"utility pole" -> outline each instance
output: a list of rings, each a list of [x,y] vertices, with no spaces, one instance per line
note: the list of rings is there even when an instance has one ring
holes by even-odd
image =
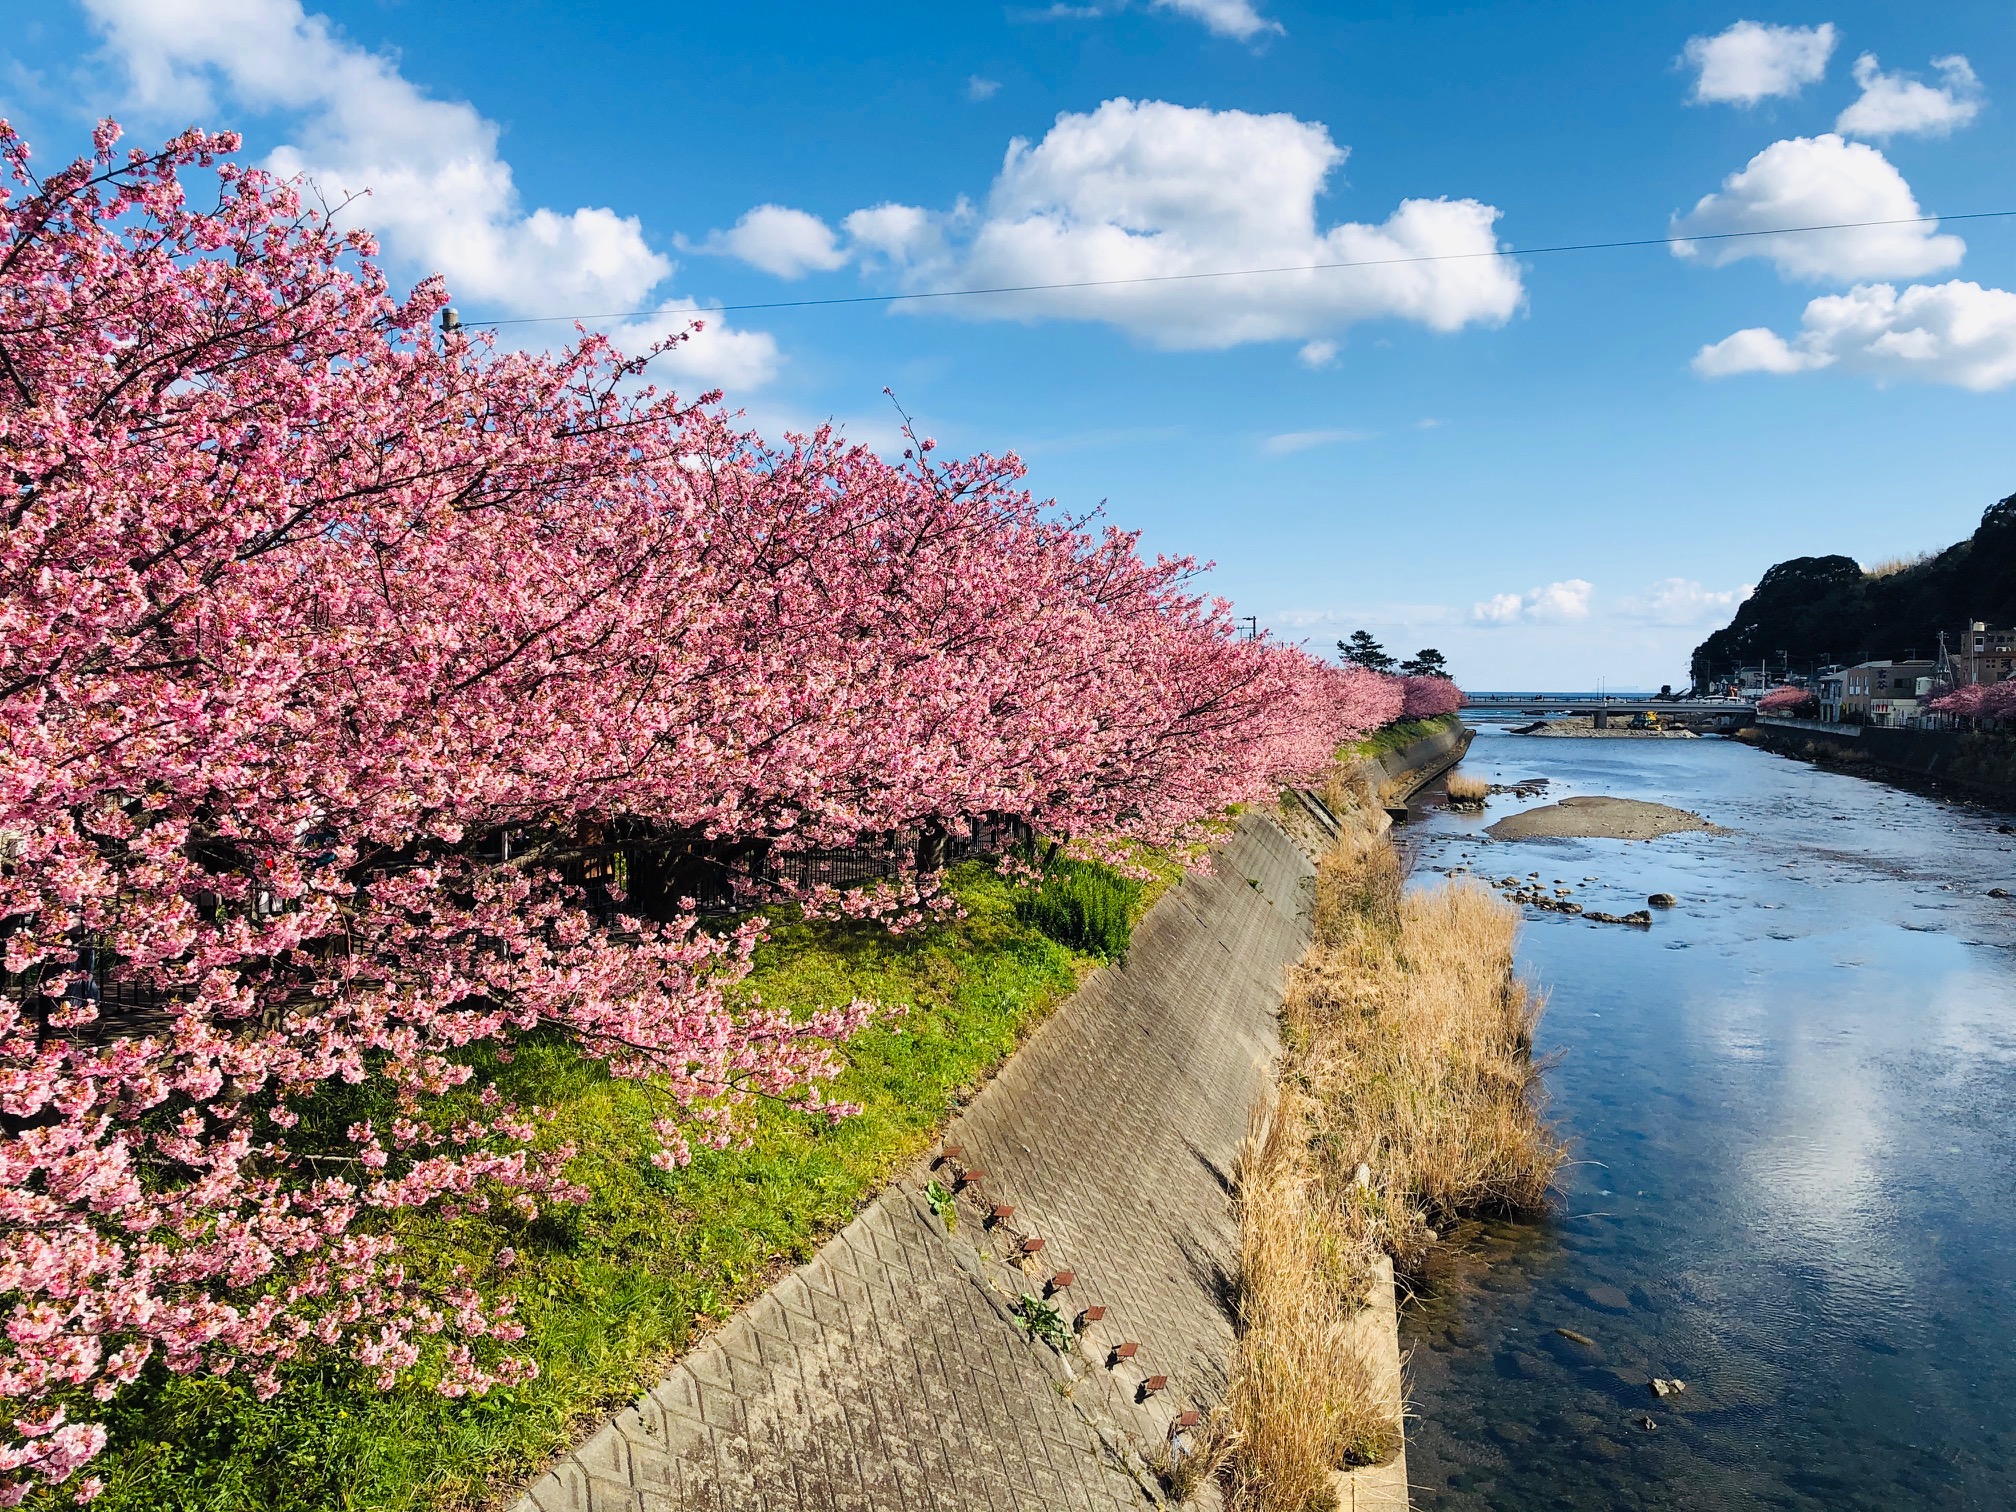
[[[1248,626],[1248,640],[1258,641],[1258,634],[1257,615],[1249,615],[1240,618],[1239,622]]]

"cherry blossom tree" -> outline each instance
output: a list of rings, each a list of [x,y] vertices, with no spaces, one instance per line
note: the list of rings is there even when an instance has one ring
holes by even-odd
[[[1463,693],[1449,677],[1438,675],[1408,675],[1401,679],[1403,715],[1407,718],[1431,718],[1456,712],[1463,704]]]
[[[1928,708],[1939,713],[1985,723],[2006,721],[2016,717],[2016,680],[1998,683],[1964,685],[1929,702]]]
[[[1817,702],[1816,695],[1808,689],[1787,685],[1771,688],[1760,696],[1756,705],[1758,712],[1789,714],[1807,704]]]
[[[447,298],[438,281],[396,298],[367,235],[231,158],[236,140],[191,130],[154,151],[123,151],[101,125],[92,154],[41,180],[0,122],[0,1505],[68,1483],[80,1501],[105,1438],[93,1410],[148,1370],[243,1372],[263,1395],[292,1361],[333,1354],[385,1386],[413,1374],[452,1396],[525,1377],[521,1333],[495,1276],[424,1284],[401,1257],[394,1216],[508,1206],[526,1216],[582,1197],[537,1110],[508,1104],[495,1070],[526,1035],[556,1037],[642,1082],[663,1107],[653,1158],[668,1167],[727,1139],[753,1096],[786,1099],[827,1118],[847,1111],[824,1093],[835,1046],[873,1011],[851,1002],[793,1021],[736,992],[764,921],[704,927],[681,892],[693,857],[930,838],[997,817],[1093,842],[1182,840],[1230,804],[1319,771],[1346,742],[1408,709],[1411,683],[1244,637],[1188,559],[1143,559],[1132,534],[1062,517],[1024,489],[1014,456],[941,460],[920,436],[899,461],[824,430],[775,443],[648,384],[649,364],[587,334],[553,354],[506,352],[432,323]]]

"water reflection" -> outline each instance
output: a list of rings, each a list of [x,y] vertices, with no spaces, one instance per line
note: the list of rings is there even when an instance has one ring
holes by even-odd
[[[1546,776],[1544,799],[1495,798],[1483,819],[1441,812],[1415,828],[1416,868],[1567,879],[1586,908],[1624,912],[1661,890],[1682,900],[1648,932],[1535,914],[1522,937],[1522,963],[1551,990],[1540,1050],[1553,1054],[1553,1114],[1576,1148],[1559,1219],[1543,1227],[1481,1224],[1461,1234],[1407,1316],[1416,1413],[1409,1454],[1417,1506],[1439,1508],[2016,1508],[2016,958],[2016,915],[1987,889],[2016,886],[2016,841],[1996,829],[2008,816],[1801,765],[1720,741],[1539,740],[1484,734],[1464,766],[1501,784]],[[1692,809],[1733,831],[1639,843],[1567,840],[1490,842],[1482,826],[1519,807],[1580,792],[1639,797]],[[1653,1376],[1685,1380],[1686,1392],[1660,1400],[1647,1387]]]

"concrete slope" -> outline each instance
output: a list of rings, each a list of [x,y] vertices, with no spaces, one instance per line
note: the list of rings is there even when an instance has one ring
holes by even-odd
[[[1127,963],[1092,975],[976,1098],[946,1137],[959,1154],[900,1178],[815,1257],[704,1342],[651,1393],[620,1413],[532,1487],[516,1512],[772,1512],[1144,1507],[1158,1496],[1146,1461],[1169,1448],[1181,1411],[1214,1401],[1225,1384],[1234,1330],[1229,1309],[1238,1238],[1228,1199],[1232,1167],[1253,1106],[1269,1089],[1284,971],[1306,949],[1313,862],[1271,817],[1249,814],[1215,858],[1212,875],[1187,877],[1141,921]],[[1061,1270],[1074,1276],[1051,1300],[1065,1318],[1103,1307],[1061,1350],[1032,1338],[1014,1309]],[[958,1191],[956,1232],[948,1233],[923,1196],[927,1180],[951,1183],[955,1171],[984,1172]]]

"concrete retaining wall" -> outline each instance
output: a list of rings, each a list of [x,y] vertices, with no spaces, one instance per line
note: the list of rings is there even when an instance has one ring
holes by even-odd
[[[1823,724],[1817,721],[1766,717],[1758,719],[1754,735],[1759,746],[1784,754],[1811,756],[1953,783],[1980,796],[2007,803],[2016,802],[2016,739],[2004,734]]]
[[[1313,859],[1272,817],[1252,813],[1217,855],[1211,875],[1185,878],[1140,923],[1126,965],[1098,971],[1065,1002],[954,1123],[945,1140],[961,1152],[940,1166],[907,1172],[808,1263],[700,1345],[651,1393],[620,1413],[528,1491],[519,1512],[673,1511],[780,1512],[1143,1507],[1160,1497],[1150,1462],[1179,1446],[1178,1415],[1216,1401],[1228,1377],[1239,1234],[1229,1205],[1233,1166],[1252,1109],[1271,1087],[1284,970],[1307,948]],[[1103,1307],[1062,1352],[1031,1338],[1014,1309],[1061,1269],[1074,1274],[1053,1300],[1066,1317]],[[959,1193],[953,1234],[930,1209],[924,1185],[980,1170]]]
[[[1382,794],[1390,804],[1403,804],[1415,793],[1456,765],[1467,751],[1475,733],[1454,716],[1450,716],[1446,725],[1398,750],[1386,752],[1370,761],[1378,770]]]
[[[1157,1473],[1193,1445],[1182,1414],[1215,1406],[1226,1387],[1233,1352],[1239,1234],[1231,1203],[1234,1163],[1255,1107],[1272,1095],[1285,971],[1308,947],[1315,861],[1326,816],[1316,804],[1289,819],[1249,812],[1206,874],[1186,877],[1142,919],[1125,964],[1094,972],[954,1121],[938,1158],[901,1176],[816,1256],[700,1344],[653,1391],[618,1413],[528,1490],[513,1512],[964,1512],[968,1509],[1145,1508],[1164,1499]],[[1418,786],[1458,760],[1471,732],[1455,726],[1381,761],[1386,777]],[[1406,1507],[1405,1452],[1391,1464],[1339,1478],[1341,1508]],[[1401,1358],[1389,1279],[1363,1320],[1399,1408]],[[1043,1299],[1080,1324],[1061,1350],[1031,1336],[1024,1299]],[[951,1232],[926,1198],[931,1181],[958,1188]]]

